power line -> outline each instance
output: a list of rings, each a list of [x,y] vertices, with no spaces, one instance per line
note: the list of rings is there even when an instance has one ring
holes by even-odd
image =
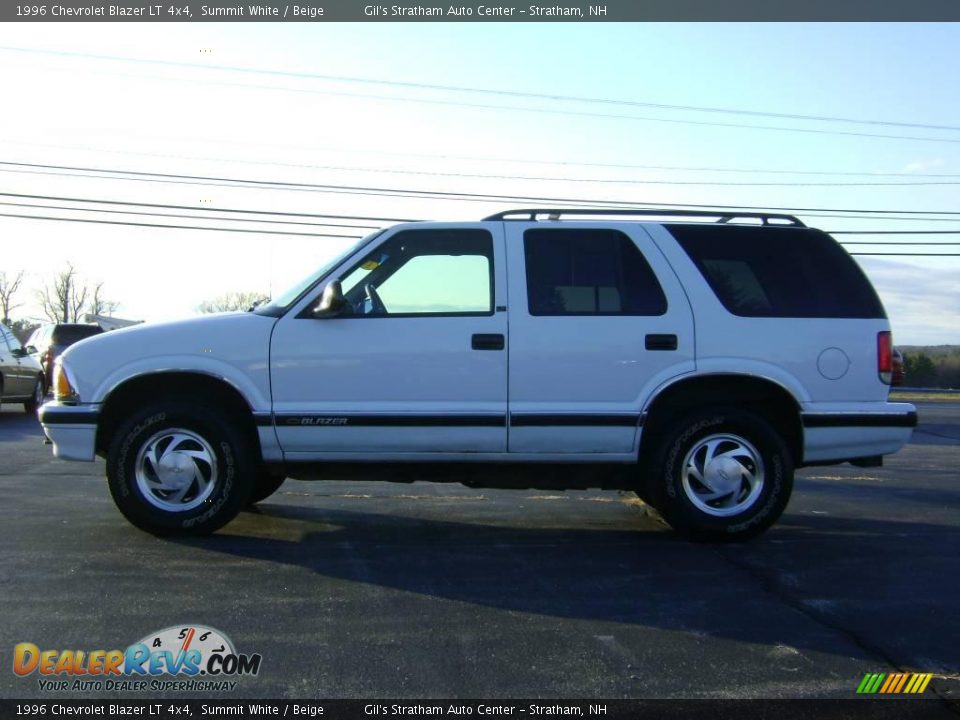
[[[587,103],[677,111],[711,113],[821,122],[831,122],[877,126],[886,126],[946,131],[960,131],[960,126],[903,122],[897,121],[786,113],[728,108],[659,103],[623,99],[503,90],[496,89],[367,78],[360,77],[275,70],[223,65],[216,65],[136,58],[86,53],[0,46],[1,51],[29,53],[164,66],[252,74],[256,74],[347,83],[387,86],[436,91],[478,94],[552,101]]]
[[[76,212],[89,212],[158,217],[165,217],[211,221],[219,221],[293,225],[312,227],[325,227],[348,228],[360,230],[376,230],[379,226],[368,226],[348,224],[322,223],[313,223],[296,221],[265,220],[254,218],[213,217],[204,217],[196,215],[171,213],[162,213],[128,210],[113,210],[97,208],[87,208],[29,203],[21,203],[0,201],[0,206],[9,206],[58,210]]]
[[[62,218],[50,216],[43,216],[7,213],[0,213],[0,217],[7,217],[23,219],[100,224],[167,229],[182,229],[271,235],[338,238],[358,239],[362,236],[322,233],[304,233],[284,231],[272,231],[237,228],[226,228],[144,223],[104,220],[98,220],[86,218]]]
[[[960,143],[960,138],[943,138],[923,136],[901,135],[807,128],[704,121],[592,112],[544,108],[457,101],[329,90],[300,89],[273,85],[259,85],[244,83],[230,83],[218,81],[204,81],[213,84],[272,91],[329,95],[352,98],[381,100],[395,102],[447,106],[499,111],[514,111],[540,114],[672,124],[739,129],[773,131],[823,135],[947,143]],[[163,80],[170,78],[152,78]]]
[[[633,201],[613,201],[521,196],[503,196],[489,195],[470,197],[441,197],[438,192],[437,196],[426,195],[428,199],[447,200],[460,200],[487,203],[505,201],[562,203],[566,205],[577,205],[589,207],[608,207],[616,209],[683,208],[732,211],[741,210],[774,211],[804,214],[813,213],[857,213],[869,215],[903,214],[960,216],[960,211],[918,210],[892,210],[776,207],[739,205],[720,205],[677,203],[649,203]],[[0,192],[0,196],[50,200],[60,200],[98,204],[114,204],[130,206],[182,209],[252,214],[393,222],[420,222],[420,219],[352,216],[237,209],[133,202],[10,193]],[[898,218],[889,219],[923,221],[952,221],[952,218]],[[399,192],[392,196],[421,198],[422,196]],[[357,192],[352,194],[381,196],[385,193],[373,193]]]
[[[960,175],[942,177],[954,177],[958,180],[924,180],[913,182],[838,181],[832,182],[791,182],[739,181],[665,180],[565,177],[455,172],[385,168],[366,168],[341,165],[325,165],[223,160],[214,158],[185,158],[194,160],[220,162],[235,162],[293,168],[343,171],[356,173],[404,175],[455,178],[598,184],[637,185],[659,185],[771,187],[890,187],[960,185]],[[37,167],[33,164],[4,162],[5,165]],[[98,172],[114,172],[104,170]]]
[[[90,219],[86,218],[69,218],[9,213],[0,213],[0,217],[66,222],[72,222],[165,229],[179,229],[243,233],[268,235],[317,237],[359,239],[361,236],[326,233],[305,233],[285,231],[273,231],[236,228],[228,228],[204,226],[194,226]],[[925,257],[960,257],[960,253],[926,253],[853,252],[849,255],[860,256],[891,256],[920,258]],[[960,245],[960,243],[906,243],[880,242],[876,243],[862,242],[848,242],[843,245]],[[130,214],[156,215],[153,213],[142,213],[136,212]],[[73,210],[73,208],[62,208],[66,210]]]
[[[499,111],[515,111],[542,114],[669,124],[689,125],[693,126],[802,133],[806,134],[931,142],[960,143],[960,138],[942,138],[934,137],[861,132],[739,123],[715,122],[681,119],[555,109],[446,100],[325,90],[315,90],[301,89],[272,85],[254,85],[243,83],[225,83],[216,81],[212,84],[229,85],[252,89],[287,92],[330,95],[362,99],[370,99],[394,102],[447,106]]]
[[[147,212],[140,210],[113,210],[97,208],[85,208],[73,206],[10,202],[0,201],[0,205],[7,206],[48,209],[72,212],[91,212],[154,217],[168,217],[209,221],[222,221],[285,224],[315,227],[332,227],[362,230],[377,230],[379,226],[371,226],[325,223],[311,223],[292,221],[277,221],[242,218],[206,217],[198,215]],[[840,245],[888,245],[909,246],[960,245],[960,242],[920,241],[840,241]],[[832,235],[852,234],[875,235],[913,235],[936,234],[960,235],[960,231],[935,231],[922,230],[918,231],[824,231]],[[73,201],[95,202],[81,199],[76,199]],[[196,210],[207,210],[197,206]]]
[[[85,203],[173,209],[194,210],[208,212],[216,212],[318,218],[366,221],[395,222],[419,222],[418,220],[395,218],[322,214],[226,208],[137,202],[70,197],[8,193],[0,192],[0,197],[10,197],[56,201],[80,202]]]
[[[677,172],[701,172],[743,174],[801,175],[808,176],[937,178],[960,178],[960,173],[931,173],[860,171],[833,171],[688,166],[585,162],[467,155],[458,155],[442,153],[408,153],[337,147],[329,148],[338,152],[384,155],[394,157],[421,158],[478,162],[488,162],[551,166],[654,170]],[[237,158],[221,158],[185,155],[176,153],[163,153],[47,143],[17,140],[17,145],[27,145],[85,152],[103,153],[195,161],[311,169],[327,169],[363,172],[406,172],[413,173],[418,171],[390,170],[346,166],[252,160]],[[511,178],[509,175],[461,175],[473,177]],[[581,178],[562,178],[571,181],[585,181]]]
[[[617,207],[634,206],[639,203],[628,201],[593,200],[526,196],[514,196],[444,191],[438,191],[294,182],[254,180],[224,177],[187,175],[138,171],[0,161],[0,164],[24,169],[2,170],[6,172],[21,172],[72,177],[99,177],[104,179],[218,186],[236,187],[247,186],[274,189],[321,192],[340,194],[378,195],[411,198],[422,198],[485,202],[504,200],[565,203],[569,204]],[[879,214],[917,214],[960,215],[958,211],[863,210],[841,210],[821,208],[792,209],[791,212],[813,211],[874,213]],[[659,205],[674,207],[723,207],[717,206],[670,203],[659,203]],[[92,173],[106,173],[109,175],[75,175],[71,172]],[[752,206],[730,206],[746,210]],[[52,171],[36,170],[32,168],[48,168]],[[768,210],[778,210],[781,208],[758,208]]]
[[[39,200],[73,202],[155,208],[189,210],[201,212],[215,212],[334,219],[391,223],[422,222],[421,219],[339,215],[242,209],[217,207],[136,202],[63,196],[55,196],[0,192],[0,197],[10,197]],[[936,222],[958,222],[952,217],[907,217],[885,216],[883,221]],[[676,205],[672,206],[731,210],[754,209],[758,210],[769,209],[758,207],[695,205]],[[823,214],[815,212],[805,213],[805,217],[818,217],[852,219],[863,219],[862,215]],[[380,226],[351,225],[346,227],[373,229]],[[841,212],[854,212],[867,213],[887,211],[856,210],[847,210]],[[777,210],[792,212],[801,212],[797,209],[785,208],[777,208]],[[832,231],[832,235],[850,231]],[[901,231],[905,234],[913,234],[914,231]],[[334,226],[329,223],[317,223],[321,225]],[[927,211],[903,211],[921,213]],[[636,207],[643,203],[632,203]],[[667,202],[661,206],[671,206]]]

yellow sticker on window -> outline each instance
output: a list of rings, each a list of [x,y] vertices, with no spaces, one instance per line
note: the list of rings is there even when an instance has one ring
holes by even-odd
[[[368,271],[371,271],[379,267],[379,263],[374,260],[368,260],[361,264],[361,268]]]

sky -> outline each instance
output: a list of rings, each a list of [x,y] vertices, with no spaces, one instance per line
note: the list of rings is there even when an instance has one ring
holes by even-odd
[[[277,213],[472,221],[496,212],[543,201],[396,196],[424,191],[600,201],[955,213],[918,215],[798,211],[805,223],[830,231],[956,231],[953,235],[836,235],[843,242],[960,243],[960,85],[960,26],[948,24],[749,24],[485,23],[229,24],[0,24],[0,273],[26,272],[18,317],[41,315],[33,294],[69,262],[90,283],[102,282],[120,317],[153,321],[194,315],[200,303],[231,291],[279,292],[383,222],[321,219]],[[960,257],[912,257],[917,253],[960,253],[957,245],[847,245],[848,251],[908,253],[903,257],[857,257],[881,294],[900,344],[960,343]],[[37,217],[210,227],[204,230],[54,221]],[[181,206],[185,209],[82,202],[91,200]],[[284,187],[236,184],[235,180],[288,183]],[[211,208],[252,211],[259,214],[212,212]],[[346,188],[386,188],[390,195]]]

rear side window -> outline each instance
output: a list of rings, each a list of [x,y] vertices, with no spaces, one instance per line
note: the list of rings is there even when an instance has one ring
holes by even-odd
[[[653,271],[634,242],[626,234],[615,230],[566,228],[562,229],[535,229],[524,232],[524,245],[529,313],[535,316],[577,315],[663,315],[667,309],[666,297]]]
[[[665,225],[697,267],[726,309],[735,315],[753,317],[838,318],[886,318],[884,309],[874,289],[856,262],[829,236],[821,231],[799,228],[787,228],[699,225]]]
[[[57,344],[64,344],[69,345],[102,332],[102,328],[96,325],[62,325],[55,328],[53,335],[53,342]]]

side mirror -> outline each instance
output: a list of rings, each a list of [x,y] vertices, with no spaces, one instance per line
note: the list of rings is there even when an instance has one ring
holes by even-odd
[[[315,318],[326,318],[335,317],[341,314],[346,306],[347,302],[343,295],[341,283],[338,279],[327,284],[324,290],[319,303],[312,312]]]

